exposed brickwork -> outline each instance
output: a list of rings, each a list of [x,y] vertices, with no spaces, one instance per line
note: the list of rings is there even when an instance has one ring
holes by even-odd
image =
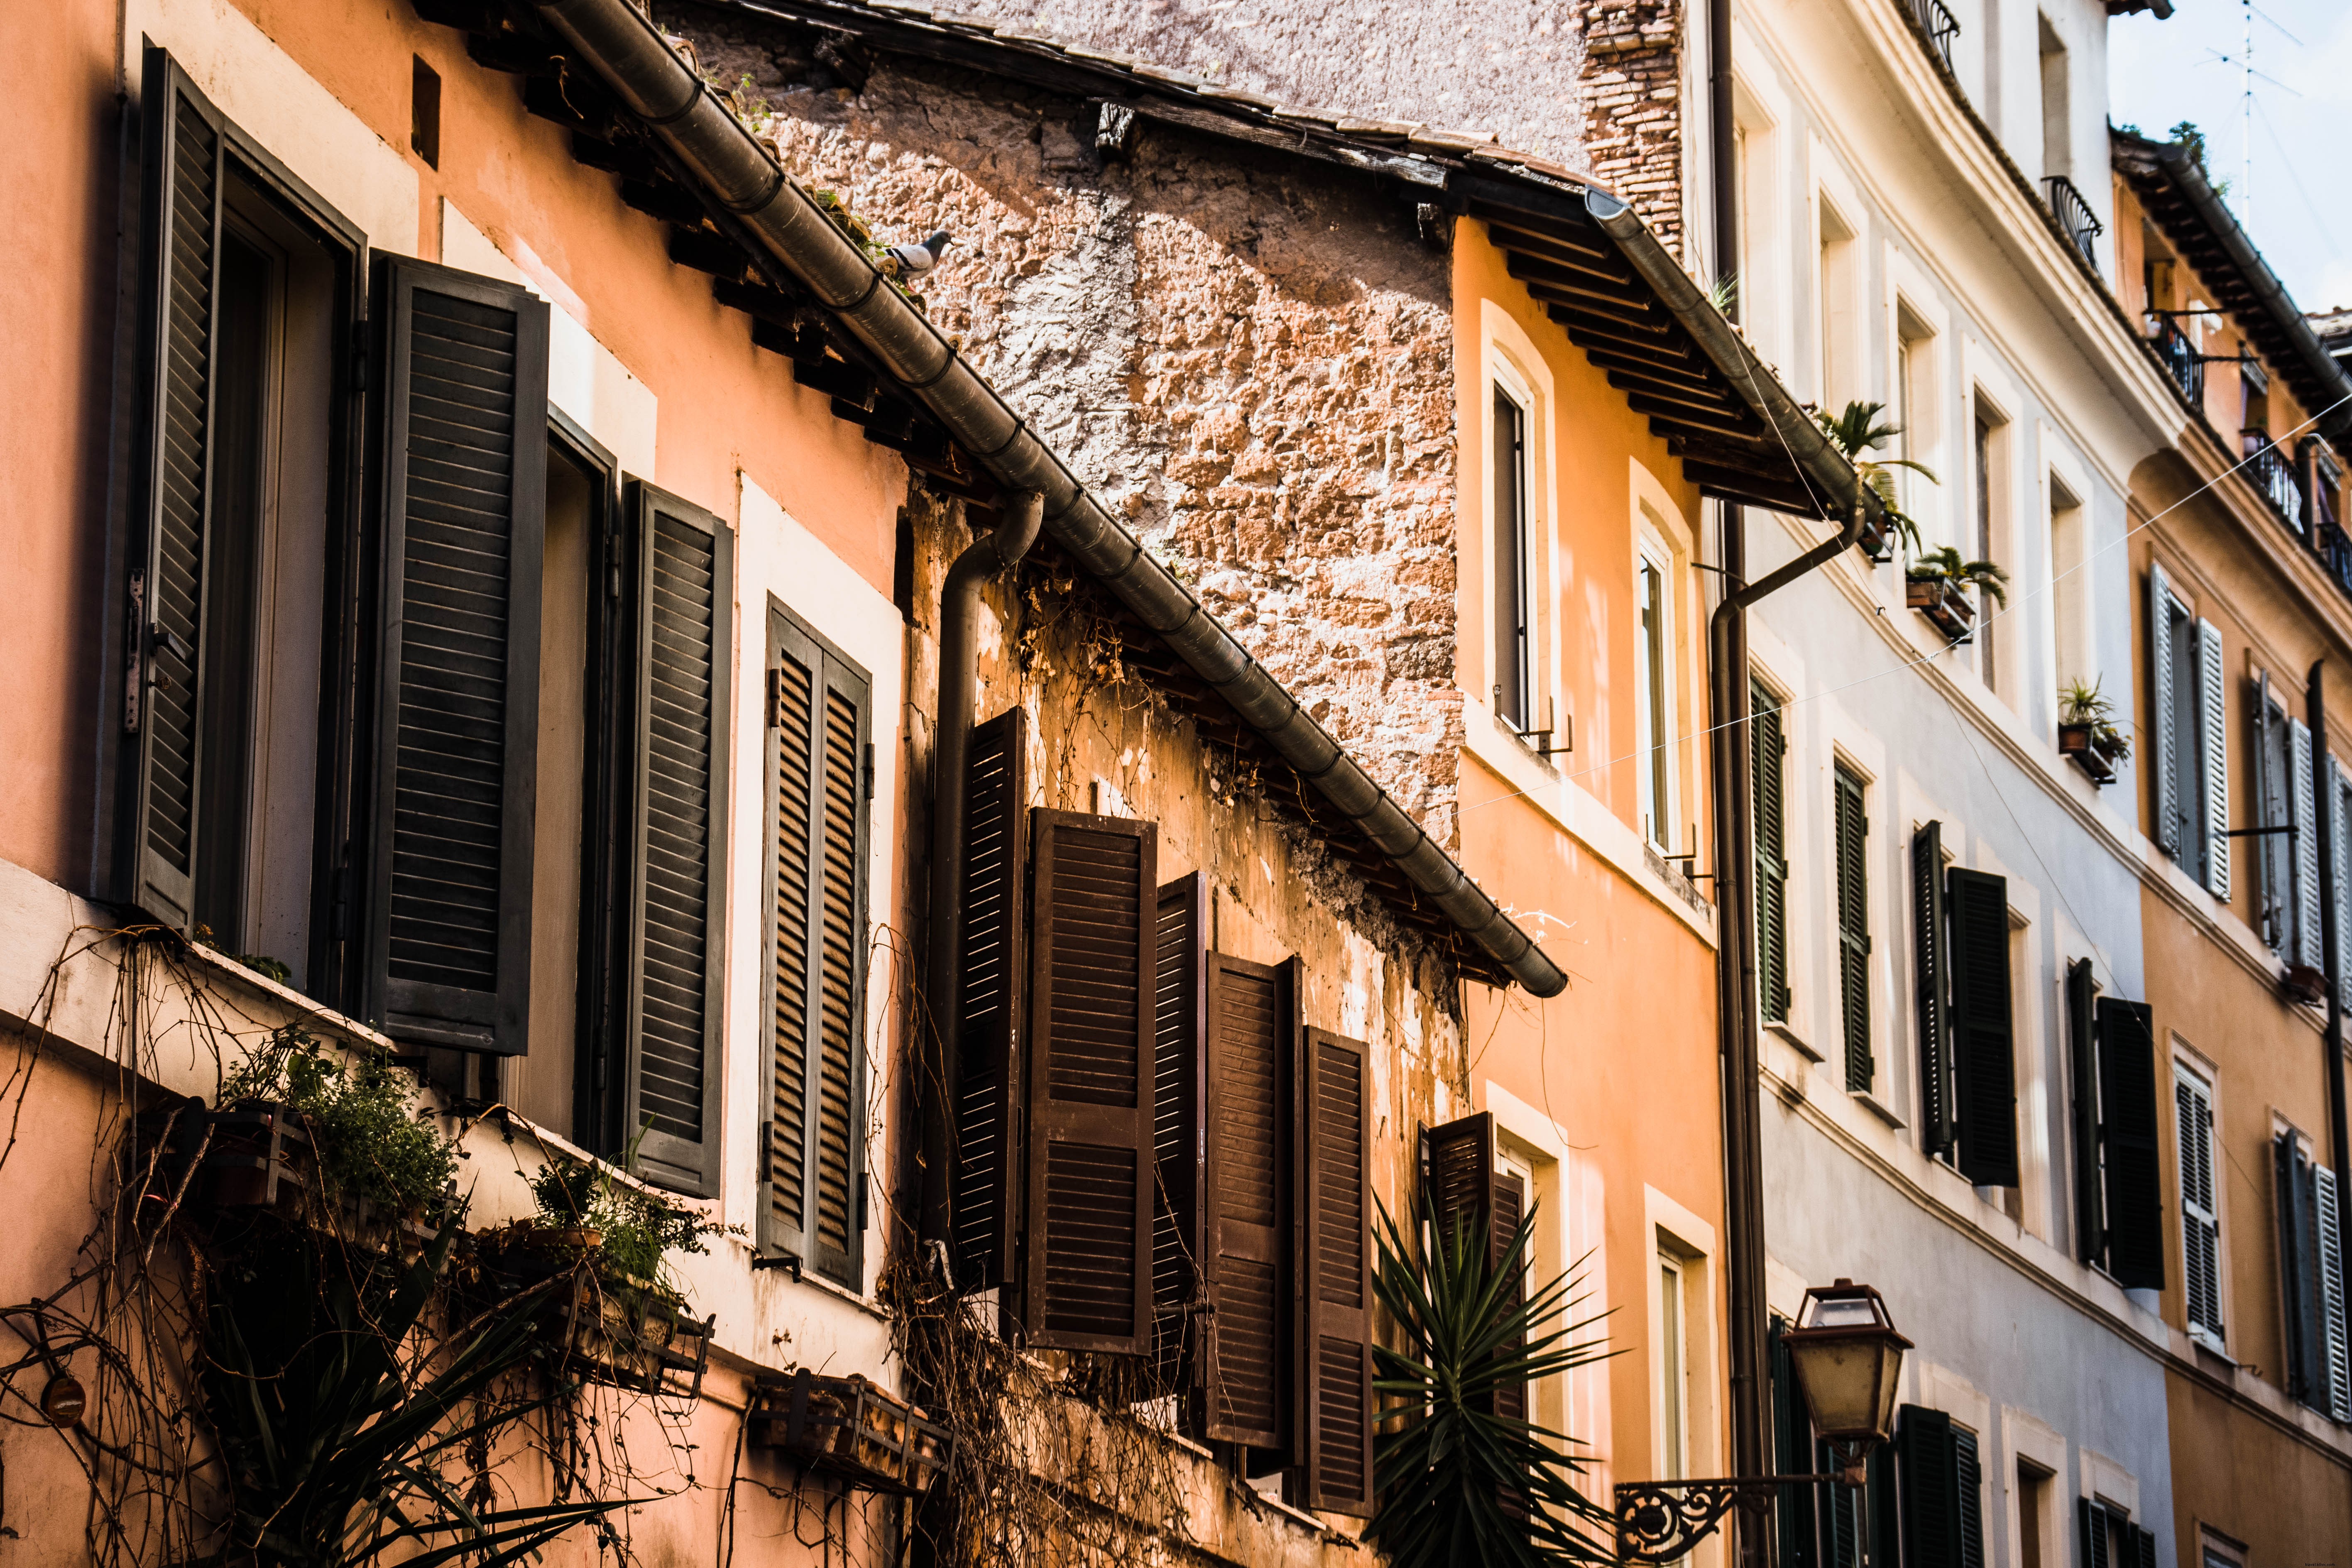
[[[1630,202],[1679,257],[1683,243],[1682,33],[1686,11],[1680,0],[1584,0],[1578,16],[1584,40],[1581,75],[1586,157],[1595,177]]]

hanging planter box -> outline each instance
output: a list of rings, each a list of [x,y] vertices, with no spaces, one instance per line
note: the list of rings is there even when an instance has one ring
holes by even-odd
[[[2086,773],[2095,784],[2105,786],[2116,778],[2112,743],[2101,742],[2093,724],[2062,724],[2059,728],[2059,750]]]
[[[258,1100],[242,1100],[225,1110],[209,1112],[211,1138],[201,1164],[205,1199],[216,1207],[294,1208],[317,1187],[317,1155],[307,1119],[284,1104]]]
[[[944,1428],[924,1417],[923,1414],[862,1376],[823,1377],[803,1368],[782,1381],[763,1381],[754,1387],[749,1441],[784,1452],[811,1468],[843,1477],[852,1488],[912,1496],[921,1496],[945,1464],[949,1439]]]
[[[1873,563],[1885,563],[1894,558],[1894,532],[1882,512],[1866,512],[1862,530],[1856,540],[1856,545]]]
[[[2281,994],[2288,1001],[2309,1006],[2324,1006],[2326,1001],[2326,984],[2324,971],[2312,966],[2298,964],[2289,964],[2280,983]]]
[[[1906,601],[1908,607],[1921,612],[1951,641],[1961,644],[1971,640],[1976,611],[1962,583],[1944,576],[1914,576],[1906,578]]]
[[[558,1230],[517,1224],[475,1237],[476,1262],[486,1282],[503,1294],[556,1280],[534,1310],[539,1333],[559,1349],[561,1363],[590,1381],[666,1397],[698,1398],[716,1317],[698,1321],[688,1314],[682,1298],[655,1282],[610,1276],[599,1264],[602,1235],[590,1229]]]

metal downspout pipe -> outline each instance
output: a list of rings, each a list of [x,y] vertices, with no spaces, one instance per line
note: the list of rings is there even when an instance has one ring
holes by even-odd
[[[959,1100],[958,1057],[953,1045],[963,931],[961,873],[965,861],[968,752],[973,722],[977,650],[975,630],[982,587],[1015,567],[1034,543],[1042,522],[1042,497],[1027,491],[1003,513],[1000,526],[968,547],[952,563],[942,585],[938,629],[939,679],[932,763],[932,820],[926,999],[929,1027],[919,1030],[918,1110],[922,1171],[918,1236],[926,1252],[949,1239],[952,1112]]]
[[[541,16],[765,250],[1008,488],[1041,496],[1045,531],[1222,696],[1269,748],[1384,854],[1414,889],[1516,982],[1540,998],[1565,989],[1566,975],[1409,816],[1137,540],[1099,507],[1055,457],[920,314],[884,280],[870,260],[791,180],[626,0],[532,0]]]

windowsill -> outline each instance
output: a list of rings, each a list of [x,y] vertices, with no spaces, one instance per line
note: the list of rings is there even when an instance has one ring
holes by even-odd
[[[814,1272],[773,1266],[756,1269],[751,1266],[757,1253],[748,1239],[737,1237],[733,1249],[743,1261],[747,1272],[779,1275],[791,1283],[809,1288],[835,1298],[878,1320],[885,1316],[879,1301]]]
[[[1819,1064],[1826,1060],[1826,1057],[1804,1040],[1790,1024],[1780,1021],[1768,1021],[1762,1026],[1768,1032],[1779,1037],[1812,1063]]]
[[[1871,1090],[1852,1090],[1851,1095],[1853,1100],[1866,1108],[1894,1130],[1901,1130],[1909,1125],[1905,1118]]]
[[[268,997],[302,1016],[300,1021],[315,1026],[353,1046],[396,1053],[399,1046],[388,1037],[309,997],[284,984],[271,979],[201,942],[189,942],[184,952],[197,963],[236,986]]]
[[[2234,1375],[2242,1364],[2228,1354],[2222,1344],[2210,1335],[2210,1331],[2200,1328],[2191,1328],[2187,1332],[2187,1337],[2200,1360],[2209,1358]]]

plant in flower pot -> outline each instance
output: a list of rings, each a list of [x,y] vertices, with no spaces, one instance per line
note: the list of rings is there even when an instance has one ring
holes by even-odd
[[[1978,610],[1965,591],[1974,585],[1994,603],[2005,605],[2006,572],[1991,561],[1963,561],[1957,548],[1947,546],[1915,557],[1906,570],[1906,605],[1924,613],[1932,624],[1954,642],[1969,640]]]
[[[614,1166],[557,1155],[530,1178],[537,1211],[532,1216],[476,1237],[477,1267],[495,1288],[512,1290],[560,1279],[539,1312],[539,1331],[558,1345],[567,1364],[585,1378],[652,1393],[698,1393],[711,1322],[689,1316],[685,1295],[665,1263],[667,1253],[705,1253],[709,1237],[739,1231],[620,1178]]]
[[[2060,691],[2059,749],[2102,786],[2115,779],[2115,766],[2129,758],[2130,740],[2114,721],[2112,701],[2104,698],[2099,681],[2086,685],[2079,678],[2070,680]]]
[[[1865,533],[1860,542],[1871,560],[1881,563],[1892,560],[1898,546],[1909,556],[1916,557],[1922,546],[1917,523],[1900,506],[1895,469],[1915,471],[1931,483],[1939,483],[1927,467],[1906,458],[1864,458],[1864,452],[1885,445],[1901,434],[1901,426],[1878,421],[1885,406],[1882,403],[1854,400],[1836,418],[1818,409],[1814,415],[1829,442],[1853,465],[1858,474],[1881,499],[1885,526]]]

